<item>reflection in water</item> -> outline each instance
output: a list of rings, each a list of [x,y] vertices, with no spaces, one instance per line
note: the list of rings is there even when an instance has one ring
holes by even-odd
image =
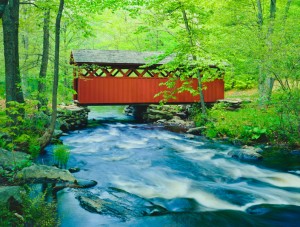
[[[300,220],[300,178],[297,174],[280,172],[262,168],[246,163],[242,163],[228,157],[227,153],[235,147],[205,141],[199,137],[193,140],[187,139],[182,135],[166,131],[160,127],[144,124],[136,124],[113,108],[109,107],[91,111],[90,118],[94,120],[90,128],[77,132],[63,138],[64,144],[71,146],[71,153],[70,166],[79,166],[82,170],[75,174],[77,177],[96,180],[99,185],[86,191],[102,198],[111,186],[148,200],[157,205],[165,208],[168,212],[159,216],[149,217],[130,218],[125,222],[116,217],[91,213],[80,207],[78,202],[75,198],[76,193],[82,193],[77,189],[67,189],[59,193],[59,210],[63,226],[97,226],[101,225],[118,226],[193,226],[219,224],[231,226],[252,225],[293,226],[294,220]],[[261,204],[269,204],[267,208],[262,206]]]

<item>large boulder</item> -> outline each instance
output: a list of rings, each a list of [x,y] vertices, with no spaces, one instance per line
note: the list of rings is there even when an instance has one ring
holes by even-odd
[[[17,202],[17,203],[21,204],[22,200],[21,197],[21,193],[22,195],[23,189],[19,186],[0,186],[0,207],[3,207],[9,204]]]
[[[237,159],[242,160],[248,161],[253,160],[260,160],[264,157],[260,154],[262,151],[262,149],[250,146],[245,146],[241,149],[237,149],[229,151],[228,154],[230,156]]]
[[[97,183],[97,182],[93,180],[89,180],[85,179],[77,178],[75,183],[74,188],[88,188],[93,187],[98,184]]]
[[[191,128],[187,130],[187,133],[195,135],[202,135],[203,133],[206,129],[206,127],[204,126],[200,126],[202,127],[197,127]]]
[[[109,202],[105,201],[106,200],[101,199],[94,195],[81,195],[83,196],[78,196],[77,198],[79,201],[81,206],[85,209],[91,212],[100,213],[105,213],[109,212],[106,207],[105,204],[108,205]]]
[[[187,121],[182,120],[179,116],[175,116],[167,122],[170,124],[172,124],[181,126],[185,126],[186,122]]]
[[[15,169],[16,169],[16,167],[22,168],[22,167],[27,165],[30,161],[30,155],[26,154],[22,152],[13,151],[8,151],[0,148],[0,167],[1,167],[5,170],[11,171]]]
[[[34,163],[34,165],[27,167],[24,168],[16,174],[16,180],[18,180],[22,182],[23,183],[49,183],[66,182],[75,183],[76,181],[75,177],[67,170],[60,169],[52,166],[40,165],[35,165]]]
[[[138,217],[162,214],[168,211],[164,208],[138,196],[116,188],[109,188],[103,194],[97,195],[89,193],[90,194],[82,194],[77,196],[81,206],[85,209],[91,212],[113,216],[125,220],[129,219],[132,217]]]
[[[169,120],[164,122],[161,120],[160,120],[155,123],[166,125],[165,126],[172,131],[172,128],[178,128],[182,129],[179,131],[185,132],[189,128],[194,127],[194,122],[192,121],[183,120],[178,116],[173,116],[173,118]]]

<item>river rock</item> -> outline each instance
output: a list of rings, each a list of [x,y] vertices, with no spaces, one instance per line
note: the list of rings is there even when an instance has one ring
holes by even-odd
[[[156,123],[159,124],[166,124],[167,120],[165,119],[159,119],[161,120],[157,120]]]
[[[263,151],[264,150],[258,147],[255,147],[246,145],[245,144],[242,148],[252,152],[255,152],[261,154]]]
[[[108,212],[104,205],[107,202],[97,197],[92,195],[87,195],[89,196],[78,196],[77,198],[79,201],[81,206],[85,209],[91,212],[101,213],[105,213]]]
[[[75,173],[80,171],[80,168],[78,167],[73,167],[68,169],[70,173]]]
[[[154,122],[162,124],[165,124],[161,121],[168,121],[174,118],[174,116],[177,121],[177,118],[181,120],[183,119],[187,119],[188,115],[188,112],[187,105],[156,105],[150,104],[152,105],[145,105],[141,106],[139,105],[135,105],[127,106],[124,110],[125,114],[132,116],[133,116],[137,119],[142,120],[145,122]],[[181,122],[180,122],[180,124],[185,124]],[[170,123],[172,122],[168,123],[166,124],[172,124]],[[161,122],[156,122],[159,121]]]
[[[291,153],[293,155],[295,155],[300,156],[300,150],[292,150]]]
[[[218,103],[222,103],[224,104],[226,109],[229,110],[235,110],[240,108],[242,104],[246,103],[250,103],[252,101],[248,100],[244,100],[237,98],[235,99],[222,99],[217,101]]]
[[[187,134],[186,133],[185,138],[190,139],[195,139],[195,135],[191,134]]]
[[[78,178],[77,178],[75,183],[75,187],[78,188],[88,188],[93,187],[98,184],[97,183],[97,182],[93,180],[89,180]]]
[[[187,133],[195,135],[201,135],[206,129],[206,127],[204,126],[200,127],[197,127],[188,129],[187,132]]]
[[[175,114],[177,115],[176,116],[180,117],[182,119],[187,119],[188,116],[187,113],[183,112],[179,112]]]
[[[133,217],[138,217],[162,214],[168,211],[164,208],[138,196],[119,189],[114,188],[110,188],[106,190],[106,191],[99,195],[92,194],[90,193],[77,196],[77,199],[80,201],[80,205],[85,209],[89,211],[112,216],[117,217],[124,220],[127,220]]]
[[[291,227],[292,226],[296,227],[299,226],[299,221],[300,207],[298,206],[293,205],[277,204],[258,204],[260,205],[255,205],[250,207],[246,209],[246,212],[252,215],[252,217],[258,216],[264,219],[265,220],[270,220],[270,217],[274,217],[274,221],[276,216],[276,219],[277,226],[287,226]]]
[[[185,126],[186,121],[182,120],[179,116],[175,116],[167,122],[169,123],[167,124],[172,124],[181,126]]]
[[[72,182],[72,183],[76,182],[76,180],[74,176],[67,170],[60,169],[56,167],[43,165],[35,165],[34,163],[34,165],[24,168],[16,174],[16,179],[19,180],[24,183],[46,183],[67,182]]]
[[[53,137],[58,138],[62,136],[63,135],[63,131],[61,130],[59,130],[55,129],[53,135]]]
[[[26,154],[22,152],[13,151],[8,151],[0,148],[0,167],[1,167],[5,170],[7,170],[12,171],[17,165],[20,169],[24,164],[25,167],[26,163],[30,162],[30,155]]]
[[[231,150],[233,151],[228,152],[228,155],[234,158],[241,160],[246,160],[244,161],[251,160],[261,160],[263,158],[261,154],[259,154],[254,148],[253,150],[251,146],[250,148],[246,148]]]

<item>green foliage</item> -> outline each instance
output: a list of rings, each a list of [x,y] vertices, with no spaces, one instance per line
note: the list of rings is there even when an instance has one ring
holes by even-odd
[[[262,137],[262,136],[266,134],[267,130],[264,128],[262,129],[258,127],[246,126],[245,125],[243,131],[242,129],[243,134],[240,136],[243,138],[250,138],[252,140],[257,140]]]
[[[14,213],[9,210],[8,206],[2,206],[0,210],[0,226],[6,227],[13,226],[23,226],[22,222]]]
[[[56,211],[56,204],[53,202],[45,202],[45,194],[41,193],[35,197],[30,196],[30,190],[27,188],[25,188],[27,192],[22,194],[22,199],[21,206],[15,207],[8,207],[10,206],[1,207],[0,212],[0,226],[19,226],[17,227],[26,226],[31,226],[52,227],[59,226],[59,223]]]
[[[206,128],[205,136],[212,138],[229,138],[230,140],[234,140],[238,139],[244,143],[250,143],[265,142],[275,144],[283,143],[292,146],[300,146],[300,137],[298,129],[299,125],[299,110],[296,111],[299,105],[291,107],[293,110],[282,107],[281,109],[279,104],[270,106],[266,109],[262,109],[258,108],[256,103],[246,104],[240,109],[235,111],[226,110],[226,105],[220,103],[214,105],[214,107],[209,110],[209,115],[210,121],[206,123],[202,121],[201,113],[197,113],[193,116],[197,126],[201,126],[205,125],[207,129]]]
[[[69,159],[70,153],[70,152],[67,146],[61,145],[59,145],[54,148],[54,152],[53,153],[54,159],[57,165],[61,168],[67,167],[66,166]]]
[[[23,196],[23,200],[22,204],[24,207],[24,219],[33,226],[37,226],[50,227],[58,226],[58,221],[56,209],[56,206],[54,202],[50,203],[45,201],[45,194],[40,193],[39,195],[33,198],[27,195]]]
[[[33,158],[37,158],[40,153],[40,145],[38,139],[39,138],[30,138],[29,141],[29,145],[28,149],[30,150],[28,150],[31,155]]]
[[[284,91],[276,92],[273,97],[270,104],[275,108],[275,113],[278,118],[279,126],[281,129],[281,131],[278,130],[274,135],[276,137],[280,139],[290,141],[291,144],[296,144],[300,145],[300,89],[295,89],[291,91]]]
[[[0,114],[1,121],[0,122],[1,132],[7,135],[8,139],[1,138],[0,146],[6,149],[11,150],[18,150],[26,152],[31,154],[34,158],[38,156],[40,149],[38,139],[43,133],[48,122],[48,118],[39,116],[43,113],[38,113],[36,106],[37,102],[33,101],[29,101],[25,104],[21,104],[16,102],[10,102],[8,106],[5,110],[8,114]]]
[[[229,90],[234,89],[243,90],[253,88],[256,86],[257,86],[257,82],[255,78],[253,76],[249,75],[242,75],[236,76],[228,74],[227,74],[225,78],[225,90]]]
[[[32,161],[28,159],[24,159],[22,160],[21,160],[17,162],[15,162],[15,164],[13,168],[13,171],[18,171],[26,167],[28,167],[32,165]]]

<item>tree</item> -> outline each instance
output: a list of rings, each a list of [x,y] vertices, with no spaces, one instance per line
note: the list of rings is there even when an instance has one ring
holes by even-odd
[[[265,42],[267,47],[267,52],[271,52],[268,55],[272,54],[272,49],[273,49],[271,36],[272,36],[274,29],[274,24],[276,13],[276,0],[270,0],[270,5],[269,12],[270,12],[268,29],[267,34],[264,38],[264,35],[262,29],[265,20],[264,19],[263,15],[262,4],[260,0],[257,0],[257,14],[259,30],[259,38],[261,42]],[[261,105],[265,105],[270,99],[274,83],[274,78],[269,76],[266,70],[264,65],[267,60],[266,59],[262,59],[260,60],[259,69],[259,76],[258,83],[259,97],[260,103]],[[264,55],[263,58],[265,57]]]
[[[8,0],[0,0],[0,18],[2,18],[5,8],[8,2]]]
[[[197,69],[197,70],[198,88],[200,97],[200,101],[202,113],[206,118],[207,113],[206,112],[206,108],[204,100],[203,90],[203,86],[202,82],[201,73],[200,69]],[[194,39],[193,33],[189,24],[189,22],[186,11],[184,8],[181,8],[183,20],[184,20],[185,28],[187,32],[188,36],[190,40],[190,44],[191,48],[195,48]],[[193,60],[196,61],[197,61],[197,57],[196,55],[192,53]]]
[[[52,101],[52,108],[51,121],[49,127],[45,132],[43,136],[40,139],[40,147],[43,148],[48,144],[52,137],[55,127],[57,115],[57,92],[58,88],[59,72],[59,61],[60,41],[60,32],[61,20],[64,7],[64,0],[60,0],[59,8],[58,11],[56,19],[55,30],[55,46],[54,71],[53,80]]]
[[[20,102],[18,103],[23,103],[24,99],[21,84],[20,70],[19,63],[19,4],[19,0],[9,0],[8,5],[5,10],[3,17],[3,28],[4,44],[5,66],[6,91],[6,103],[13,101]]]
[[[38,103],[39,109],[44,106],[46,109],[47,104],[46,91],[45,81],[47,73],[48,63],[49,57],[50,39],[49,41],[50,31],[50,9],[45,9],[44,16],[43,36],[43,50],[41,64],[39,76],[38,87],[38,97],[39,105]]]
[[[166,42],[174,41],[174,45],[170,47],[167,43],[165,51],[169,54],[172,53],[176,56],[173,62],[165,66],[165,70],[172,71],[177,69],[181,69],[180,80],[182,79],[184,86],[178,90],[187,90],[193,92],[188,83],[190,77],[198,78],[198,94],[200,97],[200,103],[203,116],[206,117],[206,110],[203,93],[204,86],[203,85],[203,81],[215,78],[216,77],[215,72],[213,74],[210,66],[214,65],[215,68],[222,67],[220,59],[208,50],[205,43],[203,41],[204,28],[209,17],[210,13],[205,3],[199,1],[183,0],[161,1],[163,0],[155,0],[151,1],[146,1],[145,4],[149,16],[156,19],[148,19],[149,22],[155,21],[156,24],[149,24],[153,27],[165,28],[160,33],[169,33],[169,38]],[[174,83],[174,79],[171,79],[169,85],[166,86],[170,87]]]

